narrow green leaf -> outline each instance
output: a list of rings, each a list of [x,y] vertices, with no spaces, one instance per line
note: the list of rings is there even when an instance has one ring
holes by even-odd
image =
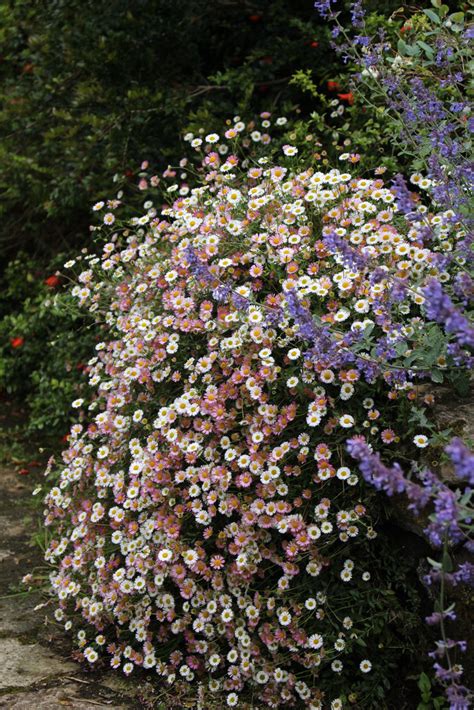
[[[426,673],[422,672],[420,676],[417,684],[422,694],[422,698],[425,702],[429,697],[431,690],[431,684],[429,678]],[[428,693],[428,698],[423,697]]]
[[[431,558],[427,557],[427,561],[431,564],[434,569],[441,570],[442,566],[442,564],[438,561],[434,560]]]
[[[406,55],[407,53],[407,46],[406,42],[402,39],[400,38],[398,41],[397,45],[397,49],[398,53],[402,55]]]
[[[453,569],[453,563],[451,558],[448,552],[446,550],[443,554],[443,571],[450,573]]]
[[[417,40],[417,44],[424,50],[427,57],[431,59],[434,55],[434,52],[432,47],[423,41],[421,40]]]
[[[439,16],[434,10],[430,9],[424,9],[423,12],[430,20],[437,24],[441,24],[441,20]]]
[[[406,48],[406,54],[409,56],[417,56],[420,54],[420,50],[418,46],[414,45],[407,45]]]

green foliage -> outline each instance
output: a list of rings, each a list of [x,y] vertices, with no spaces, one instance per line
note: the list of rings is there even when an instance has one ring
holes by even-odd
[[[83,0],[58,0],[50,4],[21,0],[0,5],[0,39],[2,46],[0,105],[0,171],[1,217],[0,242],[12,253],[21,245],[42,252],[60,248],[86,234],[89,205],[105,193],[114,173],[119,183],[131,179],[139,163],[147,157],[162,165],[179,152],[177,143],[190,113],[199,109],[209,115],[209,121],[252,106],[258,109],[272,103],[275,98],[291,98],[292,88],[287,85],[294,67],[321,62],[323,48],[312,46],[316,27],[311,23],[312,6],[304,0],[247,3],[198,0],[112,0],[106,4]]]
[[[93,335],[83,314],[77,311],[74,300],[61,286],[63,279],[55,276],[54,267],[62,264],[63,256],[57,256],[47,271],[37,262],[20,253],[17,258],[9,264],[4,277],[4,289],[0,303],[2,317],[0,321],[0,387],[11,395],[23,400],[29,408],[29,427],[31,431],[43,430],[45,434],[64,433],[70,420],[71,402],[87,386],[83,373],[87,360],[93,347]]]
[[[447,706],[445,697],[441,696],[433,696],[433,691],[436,691],[431,680],[426,673],[422,672],[419,677],[417,685],[421,695],[421,702],[417,705],[417,710],[444,710]]]

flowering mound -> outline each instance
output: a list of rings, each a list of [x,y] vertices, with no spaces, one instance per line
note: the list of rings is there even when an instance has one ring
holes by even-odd
[[[136,666],[150,669],[168,681],[207,679],[210,691],[224,691],[228,706],[237,706],[241,692],[251,689],[256,699],[273,707],[341,708],[341,691],[365,687],[367,709],[377,682],[376,658],[367,658],[362,629],[370,576],[370,548],[375,537],[370,516],[370,497],[346,449],[346,440],[363,433],[374,449],[393,447],[404,436],[386,425],[395,420],[392,413],[413,392],[409,372],[387,364],[398,355],[408,356],[424,333],[422,286],[441,271],[436,253],[451,249],[457,234],[448,214],[435,215],[421,206],[408,216],[398,210],[395,194],[377,175],[362,180],[334,169],[326,173],[291,166],[293,146],[285,146],[281,165],[262,159],[242,168],[236,155],[213,153],[213,135],[204,154],[204,182],[158,214],[149,204],[142,216],[121,223],[113,201],[103,221],[116,229],[101,258],[92,258],[73,293],[110,329],[110,341],[97,344],[97,356],[90,361],[90,383],[96,389],[88,425],[73,425],[59,481],[48,493],[46,521],[55,532],[46,557],[56,567],[50,580],[60,603],[55,616],[69,627],[80,614],[76,638],[81,654],[92,664],[105,648],[113,667],[130,674]],[[419,432],[414,443],[424,448],[428,438]],[[353,557],[367,559],[367,566],[355,565]],[[441,344],[434,357],[444,359]]]

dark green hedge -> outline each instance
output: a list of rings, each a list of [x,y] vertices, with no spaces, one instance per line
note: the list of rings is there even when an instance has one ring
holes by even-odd
[[[13,254],[19,246],[38,252],[62,249],[87,233],[88,211],[91,202],[109,192],[113,174],[128,180],[144,157],[162,164],[179,154],[178,138],[191,112],[204,111],[225,118],[238,110],[267,108],[272,102],[298,98],[298,91],[287,83],[295,69],[313,66],[330,75],[325,27],[317,27],[311,0],[211,0],[20,0],[11,0],[0,5],[0,37],[2,49],[0,67],[0,241],[4,253]]]

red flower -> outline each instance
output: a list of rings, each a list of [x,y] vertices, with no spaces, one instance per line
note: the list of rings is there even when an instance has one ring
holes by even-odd
[[[310,42],[310,46],[313,48],[317,48],[319,46],[319,42],[315,40],[314,40]]]
[[[354,103],[354,97],[351,91],[350,93],[345,93],[337,94],[338,98],[342,100],[343,101],[347,101],[348,104],[351,105]]]
[[[30,472],[28,468],[21,468],[18,470],[18,474],[21,475],[28,475]]]
[[[336,81],[327,81],[327,90],[330,91],[337,91],[341,89],[340,84]]]
[[[257,14],[253,14],[248,17],[248,18],[251,22],[256,23],[262,20],[262,15]]]
[[[22,347],[24,343],[24,338],[20,336],[16,337],[14,337],[10,339],[11,346],[16,349],[17,348]]]
[[[51,288],[55,288],[59,285],[60,281],[59,277],[55,275],[50,276],[44,280],[44,284]]]

